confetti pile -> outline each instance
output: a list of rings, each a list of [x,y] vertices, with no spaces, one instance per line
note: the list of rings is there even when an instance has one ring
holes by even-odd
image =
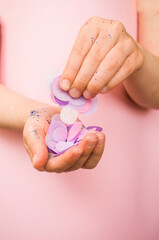
[[[90,126],[85,128],[81,121],[78,120],[78,113],[85,114],[91,114],[96,111],[97,107],[97,100],[96,98],[88,100],[82,96],[76,99],[71,97],[68,92],[61,90],[59,86],[59,81],[61,76],[57,76],[53,81],[51,85],[51,97],[53,101],[59,104],[62,109],[60,113],[53,116],[47,134],[45,138],[45,142],[48,148],[49,152],[53,153],[55,157],[63,153],[68,149],[76,145],[89,133],[97,131],[102,131],[102,128],[97,126]]]

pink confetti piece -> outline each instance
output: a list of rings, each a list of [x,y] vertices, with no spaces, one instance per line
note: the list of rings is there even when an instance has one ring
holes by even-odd
[[[79,108],[79,112],[80,114],[88,112],[91,106],[91,100],[88,100],[86,104],[80,109]]]
[[[52,141],[49,136],[48,133],[45,138],[45,142],[48,148],[55,152],[56,154],[57,152],[55,147],[56,143],[57,142]]]
[[[80,122],[75,122],[73,126],[71,128],[68,134],[67,141],[71,141],[75,139],[78,135],[80,132],[82,127],[82,123]]]
[[[54,130],[59,127],[66,129],[67,132],[67,129],[64,123],[63,123],[59,121],[54,121],[52,125],[51,123],[48,130],[48,133],[50,137],[51,140],[55,141],[54,136]]]
[[[59,99],[54,95],[54,101],[61,106],[65,106],[69,104],[69,101],[63,101]]]
[[[81,96],[78,98],[73,98],[70,96],[69,102],[73,105],[78,106],[82,106],[86,104],[88,100],[86,99],[82,96]]]
[[[71,142],[61,142],[63,141],[56,143],[56,145],[55,146],[57,151],[60,152],[69,148],[73,146],[74,144]]]
[[[87,115],[88,115],[92,114],[96,111],[98,106],[97,105],[97,98],[93,98],[92,100],[91,98],[91,105],[88,111],[82,114]]]
[[[53,133],[55,141],[57,142],[66,141],[67,137],[67,128],[59,127],[57,127],[54,131]]]
[[[52,92],[54,96],[55,94],[55,97],[62,101],[69,101],[69,96],[68,92],[62,90],[59,86],[59,78],[56,78],[54,81],[52,88]]]
[[[52,155],[55,157],[63,153],[72,147],[78,144],[86,135],[90,133],[94,133],[97,131],[102,131],[102,128],[97,126],[88,126],[87,129],[84,126],[81,121],[77,121],[77,112],[84,114],[90,114],[96,111],[97,107],[97,100],[96,98],[88,100],[82,96],[76,99],[71,97],[68,92],[62,90],[59,86],[59,82],[61,75],[52,80],[51,91],[51,97],[53,101],[57,103],[61,106],[62,110],[59,114],[55,114],[52,118],[51,123],[49,127],[48,132],[45,138],[45,142],[48,148],[49,152],[51,151],[55,154]]]

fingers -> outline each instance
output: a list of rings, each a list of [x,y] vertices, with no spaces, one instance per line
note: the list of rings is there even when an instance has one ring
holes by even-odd
[[[76,161],[77,162],[82,153],[82,149],[77,146],[75,146],[71,148],[67,150],[67,151],[60,155],[54,158],[49,158],[45,166],[45,170],[49,172],[53,172],[60,173],[62,172],[73,165]]]
[[[80,142],[78,146],[75,146],[69,149],[64,153],[54,158],[49,158],[48,160],[48,151],[44,141],[45,137],[41,131],[42,130],[32,126],[28,128],[24,128],[24,144],[27,151],[33,163],[34,168],[38,170],[44,170],[50,172],[55,172],[60,173],[66,171],[71,171],[76,170],[84,166],[86,168],[92,168],[96,166],[100,159],[104,146],[104,137],[103,139],[104,134],[100,133],[94,134],[93,133],[89,134]],[[102,142],[102,144],[100,139],[98,139],[102,137],[103,138]],[[100,145],[101,147],[98,146]]]
[[[97,136],[94,134],[89,134],[89,136],[85,137],[79,144],[78,146],[75,146],[69,149],[64,153],[54,158],[49,159],[45,166],[45,170],[51,172],[57,172],[59,173],[65,171],[65,170],[75,168],[76,170],[78,166],[78,169],[80,165],[83,165],[83,162],[86,161],[86,160],[96,144],[97,140]]]
[[[105,93],[113,89],[114,88],[130,76],[135,70],[136,69],[140,67],[141,62],[139,54],[136,52],[134,52],[134,53],[127,57],[120,69],[116,73],[113,77],[104,87],[104,88],[101,93]],[[135,65],[134,63],[135,61]]]
[[[139,46],[131,36],[127,33],[123,24],[118,21],[112,21],[105,19],[97,17],[93,17],[82,27],[77,38],[73,48],[66,66],[62,75],[62,79],[60,82],[60,86],[65,90],[69,90],[69,94],[73,97],[76,98],[83,94],[85,98],[89,99],[95,97],[99,92],[104,93],[116,86],[132,73],[133,73],[140,64],[137,64],[138,61],[136,53],[139,51]],[[131,54],[132,56],[134,52],[134,56],[131,66],[126,64],[127,59]],[[66,83],[62,86],[62,80]],[[143,63],[142,58],[140,62]]]
[[[42,129],[37,128],[36,125],[28,125],[30,126],[25,126],[23,135],[24,145],[30,157],[34,167],[35,168],[38,170],[42,170],[47,161],[48,157],[48,152],[47,148],[45,144],[45,138],[44,133],[40,130]]]
[[[92,46],[86,57],[84,59],[79,71],[76,76],[71,86],[71,88],[69,92],[72,97],[78,97],[82,94],[86,87],[88,83],[89,82],[90,82],[92,77],[94,76],[95,82],[96,80],[98,75],[97,70],[98,67],[103,60],[106,54],[113,48],[117,41],[118,37],[117,35],[112,39],[110,39],[109,34],[107,34],[104,32],[102,32],[98,37]],[[76,94],[78,91],[79,95]]]
[[[68,172],[71,171],[76,170],[82,167],[85,162],[86,162],[93,150],[96,145],[96,144],[98,140],[98,138],[96,134],[88,134],[83,140],[81,143],[82,146],[81,147],[83,148],[83,152],[79,159],[76,163],[66,170],[64,171]]]
[[[84,164],[82,167],[83,168],[90,169],[95,168],[101,158],[102,155],[104,150],[105,142],[105,135],[102,133],[100,132],[96,135],[98,136],[98,140],[96,145],[94,149],[88,159]]]
[[[76,40],[72,50],[65,68],[62,74],[62,76],[60,82],[60,87],[64,90],[69,90],[69,89],[77,74],[87,54],[92,46],[98,35],[98,32],[91,22],[91,21],[87,20],[89,21],[85,24],[84,24],[79,33]]]
[[[98,70],[90,80],[84,93],[83,92],[84,97],[88,99],[96,96],[110,80],[116,73],[120,68],[127,57],[131,52],[132,50],[130,47],[128,51],[124,46],[123,48],[123,42],[118,42],[108,53],[105,57],[101,63],[98,68]]]
[[[63,154],[59,155],[59,156],[54,158],[50,158],[47,162],[44,169],[49,172],[55,172],[57,173],[73,171],[78,169],[82,167],[83,168],[93,169],[98,163],[102,155],[104,148],[104,146],[105,138],[103,133],[98,133],[96,134],[90,134],[85,137],[80,143],[79,145],[71,148]]]

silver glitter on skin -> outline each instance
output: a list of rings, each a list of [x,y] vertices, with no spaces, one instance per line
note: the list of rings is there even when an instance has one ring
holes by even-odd
[[[34,128],[36,127],[30,126],[29,129],[29,133],[33,139],[40,139],[40,137],[38,131]]]

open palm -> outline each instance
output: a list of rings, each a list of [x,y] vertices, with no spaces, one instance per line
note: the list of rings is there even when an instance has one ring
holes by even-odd
[[[58,173],[66,171],[72,171],[81,168],[91,169],[95,167],[98,163],[102,155],[104,148],[105,141],[105,137],[103,133],[99,132],[87,134],[78,145],[73,147],[69,149],[64,153],[56,157],[52,157],[49,153],[47,147],[45,143],[45,137],[47,133],[52,116],[59,112],[60,110],[47,105],[44,107],[39,108],[31,111],[30,115],[26,121],[23,132],[24,145],[30,157],[34,167],[38,170],[52,172],[56,172]]]

